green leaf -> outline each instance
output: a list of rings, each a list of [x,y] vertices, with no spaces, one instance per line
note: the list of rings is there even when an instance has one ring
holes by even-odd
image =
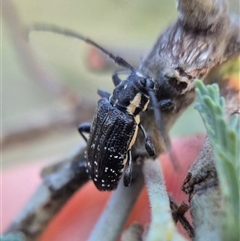
[[[219,96],[219,87],[215,84],[206,86],[199,80],[195,80],[198,102],[195,108],[198,110],[205,124],[209,138],[211,142],[215,159],[215,164],[218,175],[220,189],[224,200],[226,216],[225,225],[226,229],[222,229],[222,237],[226,237],[226,240],[235,240],[236,237],[239,237],[239,232],[240,220],[239,222],[240,212],[239,202],[240,200],[240,184],[239,163],[240,123],[238,115],[233,115],[228,122],[226,121],[225,114],[225,102],[224,98]]]

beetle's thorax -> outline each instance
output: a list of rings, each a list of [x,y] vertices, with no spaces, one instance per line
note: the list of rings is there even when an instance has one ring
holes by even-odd
[[[140,80],[144,78],[136,74],[138,73],[132,73],[127,79],[123,81],[114,89],[113,93],[110,98],[110,103],[115,107],[126,112],[131,115],[135,116],[146,110],[148,106],[150,98],[149,97],[148,91],[145,86],[144,87],[141,81]]]

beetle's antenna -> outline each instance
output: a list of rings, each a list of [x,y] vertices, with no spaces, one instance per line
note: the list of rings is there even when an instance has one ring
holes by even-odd
[[[66,29],[62,29],[58,27],[53,25],[37,24],[28,29],[28,34],[33,31],[41,31],[50,32],[63,35],[81,40],[87,43],[88,44],[93,46],[100,50],[104,53],[109,57],[114,60],[115,63],[120,66],[131,70],[133,71],[134,70],[133,66],[132,66],[122,58],[118,56],[115,56],[111,53],[96,43],[90,39],[85,37],[80,34],[76,33],[71,30]]]
[[[171,148],[168,147],[166,135],[164,127],[164,124],[162,120],[161,112],[157,106],[158,106],[157,102],[157,98],[156,98],[154,90],[149,88],[149,92],[148,90],[153,106],[155,119],[157,124],[157,126],[163,139],[163,141],[165,145],[167,152],[169,155],[170,159],[172,162],[173,166],[175,170],[179,170],[179,165],[176,157],[174,152],[173,152]]]

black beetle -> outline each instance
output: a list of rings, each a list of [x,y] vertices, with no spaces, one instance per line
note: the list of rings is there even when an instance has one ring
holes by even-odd
[[[78,130],[87,143],[86,154],[86,158],[88,166],[88,172],[96,187],[101,191],[108,190],[113,190],[117,187],[119,180],[124,172],[124,185],[129,186],[132,175],[132,161],[131,150],[136,140],[139,128],[145,136],[145,145],[147,153],[151,156],[155,156],[154,148],[145,130],[140,121],[140,114],[148,109],[150,101],[150,96],[152,101],[156,119],[157,122],[161,123],[161,118],[159,108],[164,109],[169,108],[172,104],[171,100],[167,99],[157,103],[154,92],[155,84],[148,76],[144,76],[140,73],[122,58],[112,54],[91,40],[73,32],[68,30],[64,30],[54,26],[36,25],[32,30],[43,31],[48,31],[73,37],[84,41],[89,44],[94,46],[99,49],[115,61],[116,64],[131,71],[127,79],[122,81],[119,77],[117,71],[112,77],[115,88],[112,94],[99,89],[98,93],[101,97],[94,115],[92,124],[86,123],[79,126]],[[83,132],[90,134],[88,140]]]

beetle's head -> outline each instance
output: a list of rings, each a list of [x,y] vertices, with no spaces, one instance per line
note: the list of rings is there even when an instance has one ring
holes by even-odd
[[[148,106],[150,99],[149,95],[149,91],[153,91],[154,87],[154,83],[151,79],[146,77],[135,71],[133,71],[127,78],[127,79],[123,81],[115,88],[111,97],[110,96],[110,101],[112,105],[117,107],[117,108],[127,112],[131,115],[135,116],[146,110]]]

